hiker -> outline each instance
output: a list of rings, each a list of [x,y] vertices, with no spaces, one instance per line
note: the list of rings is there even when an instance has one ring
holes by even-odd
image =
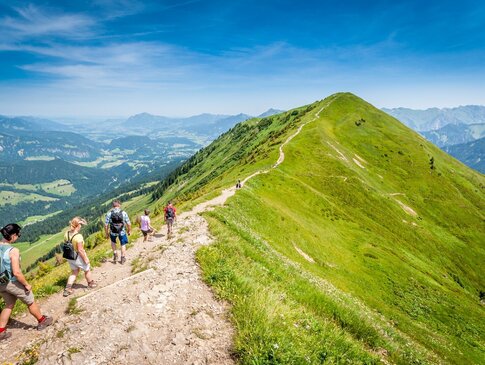
[[[13,223],[7,225],[0,230],[3,238],[0,244],[0,295],[4,298],[5,306],[0,315],[0,341],[10,338],[12,333],[6,331],[6,327],[10,316],[17,300],[20,300],[27,305],[29,311],[38,321],[37,329],[42,330],[53,323],[53,318],[48,316],[42,315],[39,305],[35,302],[31,285],[28,283],[21,270],[20,263],[20,254],[17,248],[12,247],[12,244],[21,236],[20,232],[21,228],[18,224]]]
[[[140,224],[140,228],[143,234],[145,243],[152,233],[156,231],[151,225],[150,216],[149,218],[150,211],[147,209],[144,210],[144,215],[140,217],[139,224]]]
[[[72,287],[79,273],[79,270],[83,270],[89,288],[94,288],[97,286],[91,275],[90,262],[86,252],[84,249],[84,242],[82,234],[79,233],[83,225],[88,224],[85,220],[79,217],[74,217],[70,222],[69,230],[66,232],[64,238],[66,242],[71,242],[75,252],[77,253],[77,258],[73,260],[69,259],[67,260],[71,268],[72,272],[68,279],[63,295],[65,298],[73,293]]]
[[[241,182],[241,180],[237,180],[236,185],[236,189],[240,189],[242,187]]]
[[[113,209],[109,211],[106,215],[105,224],[105,228],[106,238],[110,237],[113,254],[113,263],[117,263],[116,239],[118,238],[120,242],[120,248],[121,254],[120,263],[123,264],[126,262],[126,247],[125,247],[128,242],[128,235],[131,235],[131,223],[128,216],[126,212],[121,209],[121,204],[119,200],[116,200],[112,202]]]
[[[167,235],[171,235],[172,233],[173,224],[176,219],[176,208],[173,206],[171,201],[169,201],[167,206],[164,209],[164,214],[165,220],[167,224],[167,228],[168,230]]]

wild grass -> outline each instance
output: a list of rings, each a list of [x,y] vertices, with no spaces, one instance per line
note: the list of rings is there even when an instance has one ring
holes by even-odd
[[[221,296],[233,303],[233,320],[237,328],[237,351],[244,363],[270,363],[276,356],[269,339],[287,331],[268,314],[277,312],[278,306],[273,298],[292,298],[297,312],[317,314],[321,321],[333,323],[352,344],[359,343],[363,352],[353,352],[348,361],[361,362],[376,356],[393,363],[457,363],[482,364],[485,360],[483,309],[480,293],[485,292],[483,271],[485,232],[483,224],[485,178],[447,155],[390,117],[349,93],[331,97],[314,106],[295,125],[311,120],[316,110],[326,105],[317,120],[309,123],[285,148],[285,162],[276,169],[252,179],[211,218],[211,227],[219,244],[203,249],[198,256],[208,282],[215,286]],[[211,154],[197,164],[187,175],[187,183],[166,189],[168,195],[179,189],[181,197],[194,196],[203,201],[205,193],[231,185],[236,176],[247,176],[256,169],[276,161],[276,151],[263,133],[264,142],[253,136],[260,164],[247,163],[247,154],[238,154],[240,163],[228,162],[228,149],[243,148],[230,132],[213,145]],[[308,356],[308,347],[289,334],[280,337],[291,338],[292,350],[274,362],[299,363],[303,355]],[[198,171],[210,167],[210,171],[220,171],[220,175],[188,195],[191,183],[204,180]],[[285,265],[295,271],[280,273]],[[271,127],[283,128],[275,119]],[[280,141],[293,132],[289,128]],[[317,357],[311,357],[311,363],[318,363]],[[431,156],[435,164],[430,168]]]
[[[74,297],[69,300],[65,313],[68,314],[73,315],[77,315],[82,313],[83,311],[83,309],[79,308],[78,305],[77,298]]]

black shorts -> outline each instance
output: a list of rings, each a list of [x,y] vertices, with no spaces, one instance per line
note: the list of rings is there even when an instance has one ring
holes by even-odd
[[[149,231],[141,230],[143,234],[144,238],[145,237],[149,234],[153,232],[153,230],[151,229],[147,230]]]

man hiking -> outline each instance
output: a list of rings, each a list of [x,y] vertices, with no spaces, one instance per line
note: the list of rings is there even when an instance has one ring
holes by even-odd
[[[121,209],[121,204],[119,200],[115,200],[112,204],[113,208],[106,214],[105,223],[105,230],[106,238],[110,237],[113,254],[113,263],[117,262],[116,240],[118,237],[120,244],[120,248],[121,254],[120,263],[123,264],[126,262],[126,247],[125,247],[128,242],[128,235],[131,235],[131,223],[128,216],[126,212]]]
[[[0,342],[11,337],[11,333],[6,331],[6,327],[10,316],[17,300],[20,300],[27,305],[29,312],[38,320],[37,329],[42,330],[53,323],[52,317],[42,315],[39,305],[35,301],[31,286],[27,281],[20,268],[20,254],[17,248],[11,246],[20,236],[21,227],[15,223],[11,223],[0,229],[3,238],[0,244],[0,296],[4,298],[5,305],[0,315]]]
[[[173,224],[176,219],[176,208],[173,206],[171,201],[169,201],[167,206],[164,209],[164,215],[167,226],[168,231],[167,232],[167,236],[170,236],[172,233]]]

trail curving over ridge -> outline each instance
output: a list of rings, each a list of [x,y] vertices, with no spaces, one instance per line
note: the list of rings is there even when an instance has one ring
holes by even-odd
[[[173,239],[158,233],[152,242],[143,243],[139,239],[128,252],[126,265],[113,264],[110,260],[92,271],[100,287],[91,291],[86,288],[83,280],[79,280],[74,289],[81,314],[64,314],[70,298],[63,298],[60,292],[40,302],[43,312],[54,317],[57,323],[42,332],[27,329],[33,328],[35,321],[28,313],[10,321],[9,329],[13,334],[12,338],[0,344],[0,351],[5,363],[17,361],[28,348],[35,348],[38,353],[38,364],[169,364],[235,364],[232,357],[233,329],[227,318],[228,305],[215,299],[211,290],[201,279],[202,274],[195,258],[197,249],[212,242],[207,223],[199,214],[223,203],[237,192],[234,186],[222,191],[219,196],[196,206],[190,211],[182,213],[178,217]],[[255,172],[242,181],[242,186],[252,178],[262,173],[267,173],[284,162],[285,157],[283,148],[300,133],[305,125],[317,119],[327,104],[318,111],[313,119],[301,125],[279,148],[279,158],[271,168]],[[149,269],[136,274],[131,274],[131,267],[137,265],[137,261],[145,262]]]

